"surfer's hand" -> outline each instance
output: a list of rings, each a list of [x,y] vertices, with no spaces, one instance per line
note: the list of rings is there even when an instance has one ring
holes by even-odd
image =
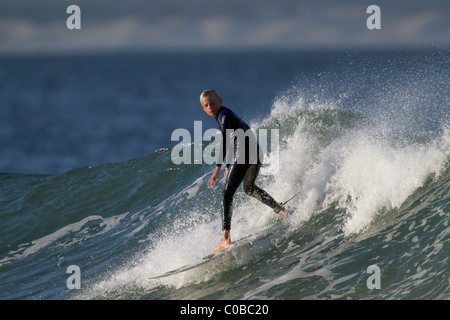
[[[220,169],[220,167],[216,166],[216,167],[210,178],[208,182],[208,187],[210,184],[212,188],[213,187],[219,173]]]

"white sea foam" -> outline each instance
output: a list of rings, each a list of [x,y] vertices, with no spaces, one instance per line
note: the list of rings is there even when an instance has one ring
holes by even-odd
[[[370,223],[381,209],[388,209],[399,208],[412,193],[423,185],[428,177],[433,174],[438,174],[446,160],[446,150],[449,146],[441,143],[432,143],[424,145],[419,144],[402,147],[395,147],[384,141],[375,141],[364,138],[347,137],[347,143],[341,144],[340,157],[336,169],[327,188],[327,202],[337,201],[340,207],[345,208],[350,214],[344,229],[347,234],[360,231]],[[329,149],[336,147],[332,144]]]
[[[310,134],[311,125],[303,116],[305,111],[314,111],[319,118],[322,111],[336,110],[329,104],[323,105],[319,103],[307,104],[298,92],[292,96],[284,96],[275,102],[271,116],[282,119],[288,117],[298,117],[295,128],[291,132],[280,151],[280,171],[269,188],[277,190],[274,194],[281,196],[300,194],[291,203],[297,208],[295,214],[297,223],[307,219],[314,213],[335,204],[346,211],[348,215],[346,222],[342,228],[347,235],[364,230],[381,210],[398,208],[431,176],[439,176],[440,172],[446,165],[450,151],[449,129],[445,129],[440,135],[428,138],[421,142],[396,135],[395,124],[406,119],[378,119],[369,126],[340,129],[341,136],[337,136],[326,146],[316,134]],[[318,120],[318,126],[326,126]]]

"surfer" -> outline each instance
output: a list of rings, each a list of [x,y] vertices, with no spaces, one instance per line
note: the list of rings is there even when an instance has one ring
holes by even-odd
[[[222,218],[222,237],[219,243],[213,251],[218,251],[225,248],[231,244],[230,234],[232,213],[233,210],[232,205],[234,194],[239,186],[243,181],[243,189],[245,193],[257,199],[271,208],[278,214],[282,216],[286,214],[285,209],[282,205],[274,200],[267,192],[255,185],[255,181],[259,173],[260,168],[262,164],[262,156],[255,136],[246,123],[242,120],[232,111],[222,105],[222,99],[214,89],[211,89],[203,91],[200,97],[200,102],[204,111],[209,115],[215,118],[219,125],[219,128],[222,133],[222,142],[216,167],[207,184],[213,187],[218,176],[224,159],[227,155],[227,150],[229,146],[233,152],[232,162],[227,156],[226,171],[226,181],[222,196],[221,210]],[[239,132],[244,134],[236,134]]]

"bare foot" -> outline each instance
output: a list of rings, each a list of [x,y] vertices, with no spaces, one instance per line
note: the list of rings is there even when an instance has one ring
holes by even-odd
[[[218,245],[215,247],[214,251],[220,251],[225,249],[229,246],[231,245],[230,230],[223,230],[223,234],[221,240],[220,240]]]
[[[278,212],[278,216],[279,215],[284,218],[288,218],[290,216],[291,212],[289,210],[282,208],[284,209],[282,209]]]

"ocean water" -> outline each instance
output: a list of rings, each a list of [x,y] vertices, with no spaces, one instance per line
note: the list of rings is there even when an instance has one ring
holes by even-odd
[[[448,87],[449,63],[448,50],[418,50],[362,51],[132,54],[0,57],[0,299],[237,299],[450,299],[449,247],[450,237],[450,116]],[[203,130],[218,127],[199,107],[198,96],[205,88],[216,88],[224,99],[224,104],[239,113],[255,129],[278,129],[279,148],[267,151],[266,161],[256,182],[281,202],[295,196],[289,203],[295,213],[275,232],[210,263],[178,275],[156,280],[148,279],[181,266],[209,253],[221,237],[220,199],[224,181],[222,174],[213,189],[206,185],[214,166],[203,163],[174,165],[170,153],[178,141],[171,141],[171,132],[182,127],[194,134],[194,121],[202,121]],[[231,239],[243,238],[276,218],[272,211],[239,190],[235,197]],[[189,146],[207,146],[208,142],[194,141]]]

